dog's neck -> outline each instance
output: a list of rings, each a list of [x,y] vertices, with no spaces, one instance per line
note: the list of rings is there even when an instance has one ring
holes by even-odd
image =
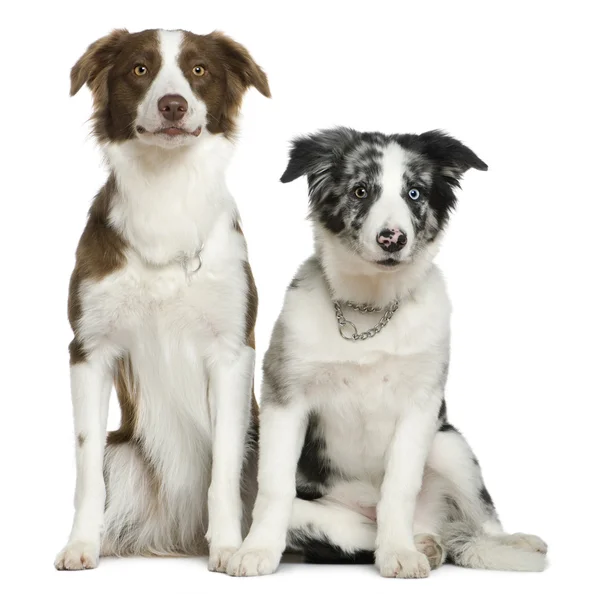
[[[145,260],[156,265],[166,264],[181,256],[194,254],[207,242],[211,230],[218,218],[225,216],[236,217],[235,204],[225,184],[225,172],[232,150],[232,143],[221,135],[214,135],[202,132],[206,135],[192,146],[170,149],[147,146],[135,141],[106,145],[105,150],[106,158],[116,180],[117,190],[112,200],[109,217],[110,223]]]
[[[422,250],[411,260],[390,271],[380,270],[371,264],[363,261],[356,255],[331,238],[325,239],[321,233],[315,232],[316,253],[331,291],[333,300],[347,301],[384,307],[394,301],[409,298],[416,292],[433,267],[433,259],[439,248],[438,238],[426,248]]]

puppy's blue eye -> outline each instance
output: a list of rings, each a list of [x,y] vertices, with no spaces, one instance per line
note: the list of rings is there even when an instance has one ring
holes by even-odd
[[[419,190],[412,188],[408,193],[409,197],[413,200],[418,200],[420,196],[420,194]]]

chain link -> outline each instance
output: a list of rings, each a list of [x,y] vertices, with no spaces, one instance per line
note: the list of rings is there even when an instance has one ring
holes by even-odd
[[[386,326],[397,310],[399,306],[398,300],[394,300],[385,308],[363,305],[352,302],[344,302],[344,304],[355,311],[362,313],[369,313],[384,312],[378,323],[373,327],[363,332],[359,333],[354,323],[347,319],[344,315],[342,309],[342,304],[338,301],[333,302],[340,334],[344,339],[352,341],[363,341],[376,335]],[[344,333],[344,328],[349,328],[351,332],[349,335]]]
[[[351,301],[347,301],[343,304],[357,312],[364,313],[369,313],[382,312],[385,308],[355,303]]]

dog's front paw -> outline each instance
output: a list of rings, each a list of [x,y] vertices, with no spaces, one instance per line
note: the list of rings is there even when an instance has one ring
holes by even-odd
[[[279,564],[281,557],[280,553],[266,549],[244,549],[243,547],[230,558],[227,568],[227,573],[232,576],[242,577],[251,576],[266,575],[275,572]]]
[[[231,558],[238,549],[238,547],[210,547],[208,565],[208,571],[225,573],[227,570],[228,564]]]
[[[55,567],[59,570],[77,570],[92,569],[97,567],[99,562],[99,546],[95,543],[80,541],[74,541],[68,543],[57,556],[55,560]]]
[[[427,556],[416,550],[404,549],[377,549],[375,556],[375,563],[380,572],[383,577],[398,578],[424,578],[429,576],[430,570],[430,565]]]

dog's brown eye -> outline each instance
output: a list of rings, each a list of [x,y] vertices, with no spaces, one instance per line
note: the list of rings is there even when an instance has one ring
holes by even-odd
[[[147,67],[141,64],[139,64],[135,66],[133,71],[136,76],[142,76],[146,75],[148,71]]]
[[[198,77],[203,77],[206,72],[206,70],[204,66],[200,65],[196,65],[193,69],[193,74]]]
[[[360,186],[355,189],[354,193],[357,198],[362,199],[366,198],[368,194],[366,189],[364,187]]]

